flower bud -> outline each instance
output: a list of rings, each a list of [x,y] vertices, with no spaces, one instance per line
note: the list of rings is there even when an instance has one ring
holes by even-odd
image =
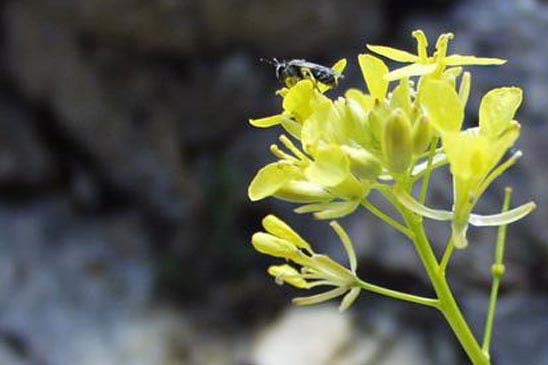
[[[413,148],[412,141],[412,130],[410,122],[404,112],[400,109],[396,109],[386,120],[383,132],[382,145],[384,156],[391,172],[398,174],[407,170],[411,162]]]
[[[381,172],[381,165],[377,158],[363,148],[357,148],[346,146],[341,146],[342,149],[347,155],[350,159],[350,167],[353,174],[357,177],[361,179],[372,180],[376,179]]]
[[[286,265],[276,265],[268,267],[268,273],[274,277],[277,284],[287,283],[293,286],[298,288],[305,289],[309,288],[309,284],[301,277],[299,272],[296,269],[289,265],[285,264]]]
[[[431,142],[433,135],[433,130],[427,117],[422,115],[417,121],[413,127],[413,133],[412,137],[413,141],[413,151],[416,156],[422,153],[427,149]]]
[[[263,226],[267,232],[273,235],[286,240],[292,243],[298,247],[311,251],[310,245],[296,232],[287,224],[277,217],[271,214],[264,218],[262,222]]]
[[[367,126],[371,132],[372,137],[373,141],[378,143],[381,141],[382,137],[383,125],[382,121],[383,119],[381,114],[378,110],[374,109],[369,113],[367,122]]]
[[[252,237],[252,244],[257,251],[261,253],[276,257],[283,258],[288,258],[293,257],[298,250],[295,245],[283,239],[281,239],[270,234],[262,232],[256,232]]]

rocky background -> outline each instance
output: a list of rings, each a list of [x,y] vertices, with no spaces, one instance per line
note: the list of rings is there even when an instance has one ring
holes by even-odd
[[[340,258],[336,240],[323,223],[290,215],[289,205],[271,201],[250,204],[245,189],[257,168],[269,158],[266,146],[277,137],[274,131],[253,131],[246,119],[273,113],[279,108],[272,93],[277,87],[271,68],[258,62],[259,57],[304,58],[327,64],[346,56],[351,62],[367,41],[413,48],[410,31],[421,27],[432,37],[442,31],[455,31],[454,51],[510,59],[503,68],[475,69],[470,112],[477,110],[480,95],[492,87],[517,84],[525,89],[526,101],[518,115],[524,130],[518,147],[526,153],[519,165],[486,196],[479,210],[492,212],[500,207],[503,186],[514,185],[516,203],[534,199],[540,206],[534,215],[511,227],[507,252],[507,273],[502,290],[493,346],[493,365],[548,365],[548,150],[548,2],[537,0],[388,1],[374,0],[320,0],[312,2],[285,0],[13,0],[0,3],[0,365],[279,365],[305,364],[386,365],[455,365],[467,362],[442,318],[430,310],[364,294],[350,313],[342,317],[331,306],[302,309],[286,309],[294,290],[275,286],[263,271],[271,261],[253,252],[248,242],[264,214],[273,211],[292,222],[323,250]],[[364,213],[344,221],[358,247],[362,275],[377,283],[390,283],[403,290],[429,294],[430,290],[412,248]],[[467,315],[481,333],[490,282],[489,271],[493,252],[494,230],[471,231],[472,248],[456,255],[449,274]],[[438,175],[431,198],[441,205],[450,197],[446,176]],[[353,64],[348,71],[344,86],[361,84],[359,71]],[[446,231],[435,231],[438,243],[446,240]]]

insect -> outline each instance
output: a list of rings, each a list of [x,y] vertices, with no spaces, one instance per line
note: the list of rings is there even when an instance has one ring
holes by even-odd
[[[327,86],[331,89],[336,88],[338,84],[338,80],[344,77],[340,74],[328,67],[301,59],[295,59],[288,61],[283,60],[279,62],[275,57],[271,60],[261,59],[261,61],[271,64],[275,67],[276,77],[285,87],[292,87],[299,81],[306,79],[318,82]]]

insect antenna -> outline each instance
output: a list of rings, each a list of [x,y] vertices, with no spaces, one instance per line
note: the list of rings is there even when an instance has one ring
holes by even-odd
[[[279,64],[279,60],[278,62],[277,58],[268,59],[264,58],[260,58],[259,61],[265,63],[269,64],[273,66],[277,66]]]

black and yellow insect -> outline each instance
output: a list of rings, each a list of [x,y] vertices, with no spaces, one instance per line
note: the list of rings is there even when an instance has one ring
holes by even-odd
[[[291,87],[301,80],[308,79],[323,84],[332,89],[337,87],[339,79],[343,78],[343,75],[336,72],[332,69],[328,67],[301,59],[296,59],[288,61],[278,61],[275,57],[271,60],[260,59],[263,61],[271,64],[275,67],[276,77],[285,87]]]

